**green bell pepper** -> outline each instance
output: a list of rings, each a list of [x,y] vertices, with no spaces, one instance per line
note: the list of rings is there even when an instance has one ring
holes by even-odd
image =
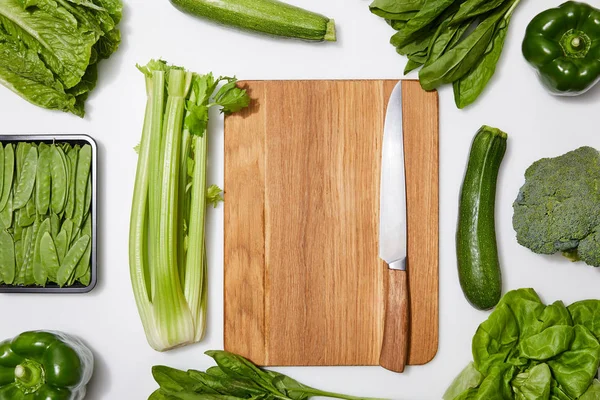
[[[85,398],[86,386],[90,379],[93,371],[93,356],[90,350],[79,340],[60,332],[38,331],[24,332],[12,340],[7,340],[0,343],[0,400],[79,400]]]
[[[537,69],[542,82],[553,94],[562,95],[577,95],[586,91],[596,84],[600,77],[600,10],[583,3],[569,1],[556,8],[546,10],[535,17],[528,25],[522,47],[524,58]]]

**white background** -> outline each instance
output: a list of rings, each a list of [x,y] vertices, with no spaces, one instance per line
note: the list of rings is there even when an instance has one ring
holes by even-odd
[[[87,399],[145,399],[155,388],[149,368],[157,363],[182,368],[204,369],[213,364],[203,351],[222,348],[223,209],[210,210],[208,231],[210,272],[209,325],[206,339],[202,343],[166,353],[157,353],[147,345],[130,286],[128,259],[128,225],[136,162],[135,145],[139,142],[145,103],[144,79],[134,66],[159,57],[197,72],[213,71],[217,75],[236,75],[241,79],[282,79],[401,78],[405,60],[387,43],[393,31],[381,19],[371,14],[366,0],[289,0],[293,3],[335,18],[339,37],[338,43],[310,43],[276,39],[230,30],[184,15],[171,6],[168,0],[130,0],[125,4],[121,48],[111,59],[101,64],[99,85],[88,100],[86,119],[36,108],[0,86],[0,133],[90,133],[99,143],[99,284],[88,295],[0,295],[0,338],[8,338],[30,329],[58,329],[82,337],[96,354],[96,369]],[[561,4],[561,0],[523,1],[516,10],[498,72],[480,100],[465,112],[455,109],[451,87],[440,90],[440,218],[440,336],[438,356],[426,366],[412,367],[400,375],[375,367],[288,368],[280,369],[310,386],[349,394],[400,399],[437,399],[471,357],[470,342],[477,327],[488,315],[467,305],[458,283],[454,243],[458,196],[471,141],[481,124],[497,126],[509,134],[508,150],[499,176],[497,202],[497,229],[505,290],[533,286],[547,303],[559,299],[568,303],[586,298],[600,298],[600,271],[582,264],[573,264],[559,257],[541,257],[518,245],[511,225],[512,204],[523,181],[524,170],[536,159],[560,154],[586,144],[600,149],[599,115],[600,87],[579,98],[555,98],[546,93],[521,55],[520,46],[527,23],[542,9]],[[211,182],[223,183],[222,119],[216,114],[212,121]],[[589,1],[599,8],[600,0]]]

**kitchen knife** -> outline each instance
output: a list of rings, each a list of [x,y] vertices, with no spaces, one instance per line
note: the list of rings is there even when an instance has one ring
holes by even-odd
[[[405,165],[404,155],[402,104],[402,82],[400,81],[394,89],[388,103],[384,132],[381,171],[379,240],[379,256],[388,264],[388,274],[387,297],[385,307],[385,319],[383,339],[379,362],[382,367],[395,372],[403,372],[407,361],[409,334],[409,292],[407,272],[407,231]]]

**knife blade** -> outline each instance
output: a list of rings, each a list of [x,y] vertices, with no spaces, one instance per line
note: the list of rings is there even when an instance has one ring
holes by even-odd
[[[382,155],[380,200],[379,245],[379,255],[388,265],[388,279],[385,312],[384,333],[379,363],[383,367],[394,372],[403,372],[407,361],[410,328],[409,319],[409,292],[407,272],[407,247],[406,186],[402,106],[402,80],[394,88],[389,100],[385,120]]]

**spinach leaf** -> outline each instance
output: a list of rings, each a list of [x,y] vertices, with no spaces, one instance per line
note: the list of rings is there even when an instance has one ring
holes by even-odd
[[[547,364],[542,363],[535,366],[527,371],[517,375],[512,382],[512,386],[516,400],[548,400],[550,396],[552,377],[550,370]]]
[[[443,395],[443,400],[453,400],[463,393],[471,389],[477,388],[481,383],[483,381],[484,377],[475,367],[473,362],[470,362],[460,374],[456,377]]]
[[[391,42],[396,48],[401,47],[414,40],[414,36],[418,34],[421,30],[426,28],[429,24],[435,21],[439,16],[443,14],[446,9],[453,4],[455,0],[439,0],[435,1],[427,1],[415,16],[408,21],[404,29],[401,30],[392,37]]]
[[[493,39],[496,28],[499,22],[504,16],[508,9],[505,7],[491,14],[477,26],[473,32],[453,48],[445,53],[435,61],[421,70],[419,76],[422,87],[426,90],[432,90],[443,84],[451,83],[465,76],[480,60],[485,53]]]
[[[424,64],[414,59],[410,59],[410,57],[406,65],[403,73],[405,75],[422,66]]]
[[[406,25],[406,21],[402,20],[394,20],[386,19],[386,22],[394,29],[398,31],[399,30],[403,29]]]
[[[191,378],[190,378],[186,372],[165,366],[152,366],[152,374],[155,380],[163,390],[171,392],[176,392],[188,390],[193,391],[197,383]]]
[[[475,366],[482,374],[486,375],[490,373],[493,367],[499,364],[502,364],[518,341],[519,335],[519,329],[515,317],[513,313],[506,304],[499,304],[486,321],[481,324],[473,338],[472,349]]]
[[[377,11],[382,11],[389,14],[400,14],[412,11],[419,11],[423,7],[427,0],[405,0],[401,1],[395,0],[374,0],[369,7],[372,12],[377,15]]]
[[[574,329],[575,336],[570,350],[564,352],[557,357],[547,362],[554,377],[566,394],[574,398],[578,398],[585,393],[598,373],[598,369],[600,362],[600,344],[593,334],[586,328],[581,325],[576,325]]]
[[[507,17],[503,18],[499,24],[494,38],[490,44],[491,47],[474,68],[465,76],[453,83],[455,103],[457,107],[461,109],[471,104],[478,98],[485,88],[496,71],[496,67],[502,53],[508,30],[508,26],[510,21],[510,14]]]
[[[428,57],[425,65],[430,65],[440,57],[447,49],[451,49],[462,37],[471,24],[471,21],[467,21],[462,24],[452,25],[449,21],[441,24],[432,43],[430,46]]]
[[[458,12],[453,20],[453,24],[459,24],[466,20],[482,15],[491,11],[503,5],[507,1],[512,1],[510,0],[467,0],[466,2],[462,3]]]

